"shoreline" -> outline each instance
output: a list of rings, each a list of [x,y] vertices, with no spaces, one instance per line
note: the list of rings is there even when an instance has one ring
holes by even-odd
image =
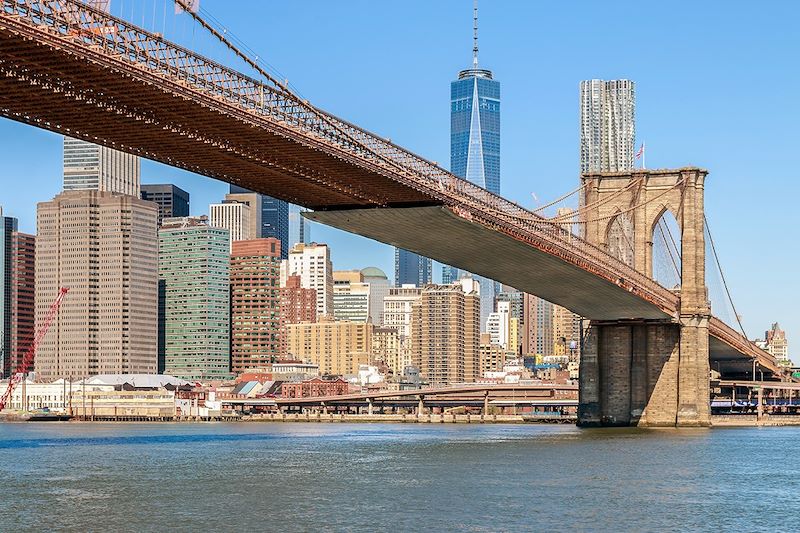
[[[269,413],[254,415],[198,417],[144,416],[129,415],[84,417],[78,416],[32,416],[26,413],[0,413],[0,423],[53,422],[84,423],[196,423],[218,422],[255,423],[378,423],[401,424],[507,424],[574,425],[578,422],[575,416],[560,417],[551,415],[533,416],[529,414],[524,415],[424,414],[419,417],[413,414],[376,414],[310,413]],[[783,427],[800,426],[800,415],[771,416],[765,415],[760,418],[755,415],[712,415],[710,428],[773,427]]]

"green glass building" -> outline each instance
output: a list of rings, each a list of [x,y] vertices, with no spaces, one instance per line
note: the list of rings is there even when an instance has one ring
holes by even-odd
[[[229,233],[227,229],[209,227],[207,217],[165,218],[159,233],[159,370],[166,374],[188,380],[204,381],[226,379],[232,376],[230,372],[230,273]]]

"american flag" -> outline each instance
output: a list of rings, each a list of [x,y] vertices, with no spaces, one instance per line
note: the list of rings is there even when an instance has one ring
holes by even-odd
[[[641,159],[644,154],[645,150],[645,145],[646,144],[642,143],[639,148],[635,155],[636,160],[637,160]]]

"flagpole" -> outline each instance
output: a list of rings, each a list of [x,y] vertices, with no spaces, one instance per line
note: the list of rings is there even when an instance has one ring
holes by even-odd
[[[646,144],[643,140],[642,147],[642,168],[646,170]]]

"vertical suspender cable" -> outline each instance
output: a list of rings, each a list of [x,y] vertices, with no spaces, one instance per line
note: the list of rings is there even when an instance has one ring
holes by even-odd
[[[716,248],[706,216],[704,214],[704,224],[709,237],[709,239],[716,264],[722,280],[725,291],[734,313],[736,320],[743,335],[746,339],[748,338],[732,299],[724,273],[722,270]]]

